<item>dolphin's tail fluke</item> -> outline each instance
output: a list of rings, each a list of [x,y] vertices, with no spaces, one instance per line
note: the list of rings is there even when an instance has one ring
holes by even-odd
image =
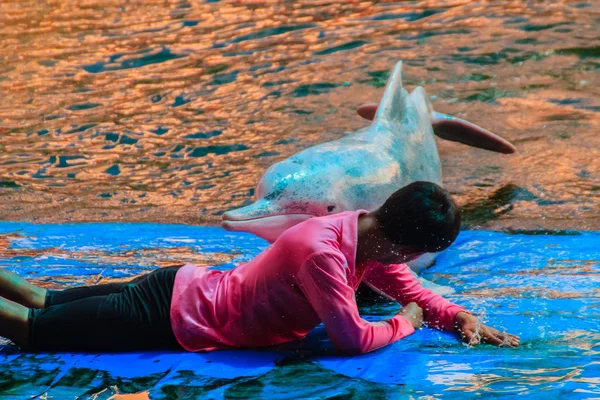
[[[432,125],[435,133],[438,137],[449,140],[492,151],[508,154],[514,153],[516,149],[511,143],[500,137],[468,121],[448,115],[436,112],[433,112]]]

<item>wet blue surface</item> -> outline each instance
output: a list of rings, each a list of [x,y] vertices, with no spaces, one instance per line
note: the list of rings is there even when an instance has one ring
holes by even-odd
[[[437,144],[443,165],[444,184],[465,208],[465,222],[475,229],[572,229],[600,231],[600,134],[600,87],[597,83],[600,70],[599,1],[453,1],[268,1],[210,0],[189,2],[119,1],[78,2],[62,0],[34,8],[28,1],[14,1],[0,13],[3,35],[0,39],[0,90],[2,94],[0,137],[0,213],[2,219],[50,223],[97,221],[163,222],[202,225],[217,225],[223,212],[241,207],[254,198],[250,192],[268,167],[316,144],[336,140],[367,125],[354,111],[362,103],[380,101],[391,67],[403,60],[403,82],[408,91],[424,86],[436,111],[466,119],[507,139],[517,146],[517,154],[506,156],[438,139]]]
[[[486,231],[465,231],[451,248],[438,257],[436,264],[425,272],[424,277],[458,290],[450,299],[470,309],[488,324],[520,335],[523,343],[519,349],[496,348],[491,346],[465,347],[451,334],[424,328],[406,339],[369,354],[353,357],[342,357],[334,353],[322,327],[318,327],[303,341],[267,350],[237,350],[195,354],[154,352],[109,355],[87,354],[25,354],[6,344],[0,352],[0,399],[48,395],[54,398],[106,398],[115,393],[146,393],[151,398],[348,398],[402,398],[426,396],[467,398],[520,396],[527,398],[592,398],[600,396],[600,235],[592,232],[569,232],[565,235],[541,235],[509,234]],[[251,235],[225,232],[221,228],[147,224],[86,224],[36,225],[25,223],[0,223],[0,235],[15,234],[0,259],[1,265],[27,277],[43,281],[52,277],[99,275],[105,277],[130,276],[153,267],[135,264],[131,257],[114,258],[129,252],[162,249],[177,260],[176,250],[185,246],[189,251],[233,255],[218,268],[229,268],[258,254],[267,244]],[[397,304],[389,304],[360,307],[367,319],[376,320],[396,312]]]

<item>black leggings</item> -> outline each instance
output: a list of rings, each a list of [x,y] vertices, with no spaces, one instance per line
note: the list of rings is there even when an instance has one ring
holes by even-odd
[[[93,286],[78,287],[60,291],[48,290],[44,309],[31,309],[29,313],[29,342],[27,351],[60,351],[113,352],[161,349],[183,350],[174,337],[170,322],[170,307],[176,273],[179,267],[168,267],[159,269],[124,283],[112,283]]]

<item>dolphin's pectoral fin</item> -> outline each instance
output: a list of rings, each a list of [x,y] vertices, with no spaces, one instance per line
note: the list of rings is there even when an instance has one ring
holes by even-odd
[[[363,118],[372,121],[375,117],[377,111],[378,105],[378,103],[368,103],[360,106],[356,109],[357,114]]]
[[[500,137],[470,122],[455,117],[440,113],[434,111],[432,123],[435,134],[439,137],[446,140],[458,142],[472,146],[492,151],[508,154],[514,153],[516,149],[511,143]]]
[[[419,276],[414,270],[410,269],[411,274],[417,279],[423,288],[430,290],[436,294],[443,296],[454,294],[456,290],[448,286],[443,286],[423,278]]]
[[[417,278],[423,287],[432,291],[432,292],[441,296],[447,296],[455,293],[455,289],[452,288],[452,287],[440,285],[431,281],[425,279],[421,277],[417,277]]]

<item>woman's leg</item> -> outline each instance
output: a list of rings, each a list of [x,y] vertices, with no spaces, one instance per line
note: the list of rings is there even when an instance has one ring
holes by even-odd
[[[28,308],[43,308],[49,306],[77,300],[88,297],[101,296],[119,292],[129,283],[134,282],[143,277],[138,277],[129,282],[110,283],[90,286],[86,286],[71,288],[63,290],[50,290],[35,285],[29,282],[25,279],[5,269],[0,269],[0,296],[11,301],[22,305]]]
[[[28,308],[43,308],[44,306],[46,295],[46,289],[33,285],[23,278],[5,269],[0,269],[0,297],[22,305]]]
[[[87,286],[81,286],[69,288],[61,290],[47,290],[43,307],[37,307],[40,308],[44,308],[79,300],[90,297],[105,296],[116,293],[120,293],[126,286],[126,285],[134,283],[145,275],[134,278],[133,280],[127,282],[109,283]]]
[[[155,270],[152,272],[138,276],[128,281],[113,283],[107,283],[95,285],[75,287],[62,290],[47,290],[45,297],[44,307],[48,307],[78,300],[90,297],[111,295],[109,294],[119,293],[129,286],[138,284],[144,280],[150,275],[157,272],[159,270]],[[184,265],[180,264],[161,268],[163,269],[172,268],[178,268]]]
[[[29,332],[28,315],[29,309],[20,304],[14,302],[4,298],[0,297],[0,336],[8,338],[21,347],[28,347],[28,342]]]
[[[145,275],[139,276],[128,282],[109,283],[89,286],[85,286],[70,288],[62,290],[50,290],[34,285],[16,274],[5,269],[0,269],[0,296],[6,299],[24,306],[28,308],[42,308],[73,301],[89,297],[102,296],[120,292],[129,284],[133,284],[144,278]]]
[[[42,309],[34,309],[28,310],[29,331],[26,349],[34,351],[75,351],[104,352],[161,349],[181,349],[174,336],[170,322],[170,311],[171,299],[177,268],[160,268],[133,283],[126,284],[120,292],[102,296],[87,297],[74,301],[55,305]]]

